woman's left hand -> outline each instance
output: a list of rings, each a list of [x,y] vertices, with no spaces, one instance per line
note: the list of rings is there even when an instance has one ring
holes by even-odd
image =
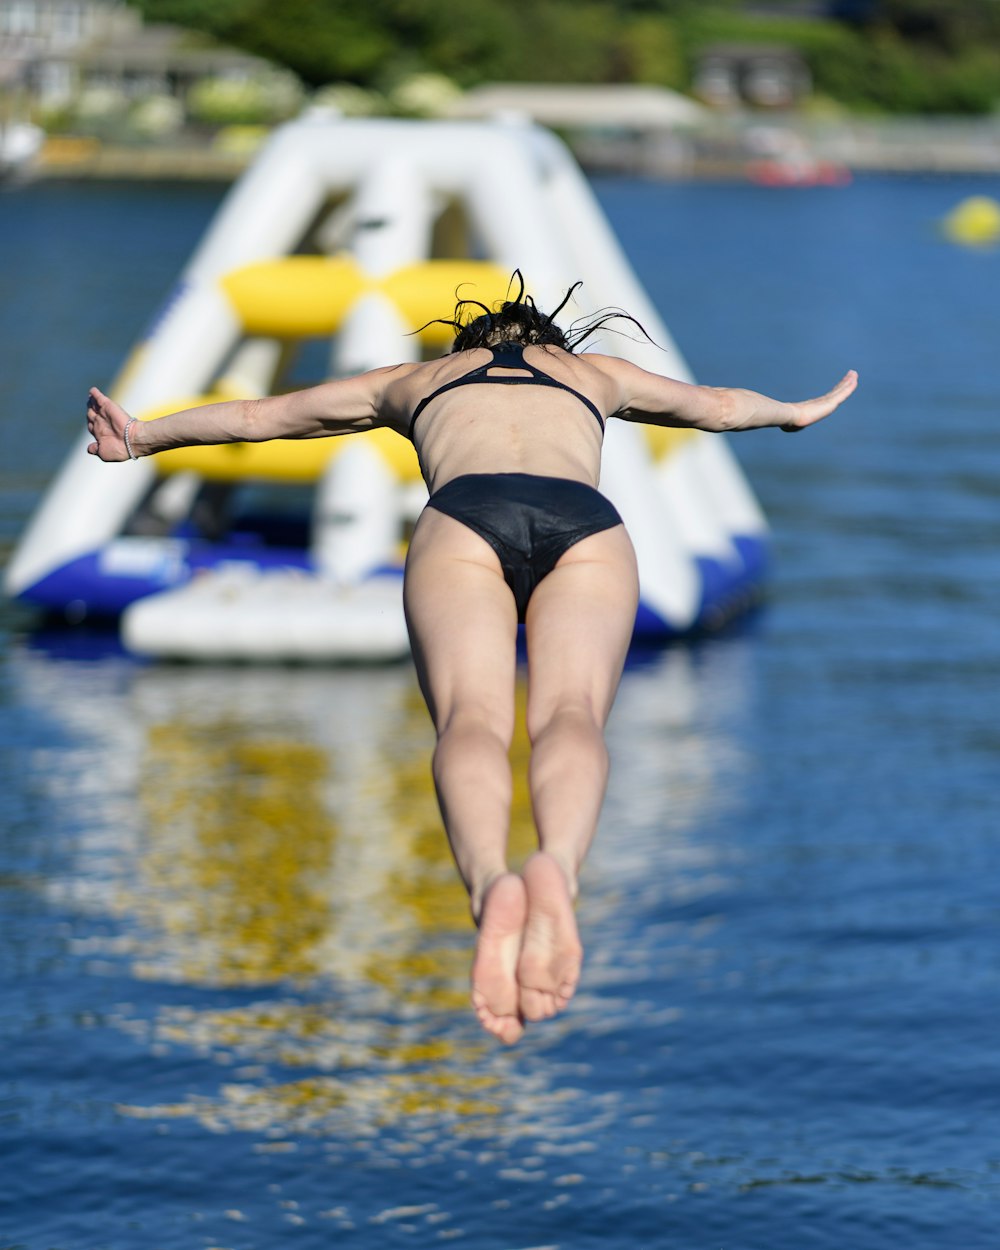
[[[785,432],[794,433],[806,428],[832,413],[854,392],[858,383],[857,371],[850,370],[833,389],[823,396],[817,398],[788,405],[794,412],[793,420],[781,423],[780,428]]]

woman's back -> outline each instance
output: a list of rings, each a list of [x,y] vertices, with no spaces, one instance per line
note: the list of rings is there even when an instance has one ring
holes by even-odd
[[[520,472],[576,480],[595,486],[599,477],[603,424],[614,402],[614,386],[597,364],[553,346],[532,346],[512,351],[484,348],[460,352],[423,364],[396,371],[385,387],[383,414],[400,433],[411,433],[430,491],[464,474]]]

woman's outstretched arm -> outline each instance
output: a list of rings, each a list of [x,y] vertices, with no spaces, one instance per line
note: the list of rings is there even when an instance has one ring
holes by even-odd
[[[696,428],[713,432],[735,432],[744,430],[777,427],[787,432],[796,432],[814,424],[834,411],[855,391],[858,374],[851,369],[827,394],[803,401],[785,402],[749,390],[692,385],[650,373],[630,363],[603,358],[601,367],[613,377],[619,389],[620,405],[616,415],[626,419],[655,425]]]
[[[123,408],[95,387],[89,393],[86,424],[94,440],[86,450],[108,462],[136,458],[179,447],[236,442],[259,442],[277,438],[298,439],[338,435],[373,429],[382,423],[381,412],[385,384],[407,366],[392,366],[295,392],[259,399],[226,401],[184,410],[148,421],[135,421]]]

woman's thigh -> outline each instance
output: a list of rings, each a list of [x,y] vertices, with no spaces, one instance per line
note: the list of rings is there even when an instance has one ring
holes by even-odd
[[[601,726],[605,723],[616,693],[634,625],[638,596],[638,579],[633,547],[623,525],[591,535],[567,550],[551,573],[538,584],[529,602],[526,623],[529,670],[527,717],[529,734],[534,734],[561,708],[571,705],[587,707]]]
[[[481,537],[454,519],[428,507],[422,514],[410,543],[404,583],[404,605],[418,679],[437,731],[441,732],[457,712],[482,716],[499,735],[509,739],[513,731],[517,620],[514,598],[504,579],[496,553]]]

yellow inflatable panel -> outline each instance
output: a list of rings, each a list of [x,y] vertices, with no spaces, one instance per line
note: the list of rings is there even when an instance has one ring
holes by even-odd
[[[380,291],[397,306],[404,320],[413,331],[436,318],[451,316],[458,298],[473,298],[489,306],[505,298],[509,285],[509,273],[490,262],[463,260],[429,260],[404,267],[380,280],[366,275],[352,257],[291,256],[259,262],[234,270],[219,281],[247,335],[295,338],[333,335],[360,297]],[[429,344],[448,344],[454,333],[449,326],[429,326],[420,337]]]
[[[207,480],[234,481],[249,479],[311,484],[320,478],[330,460],[346,447],[349,438],[363,437],[378,450],[395,476],[405,482],[420,480],[419,464],[410,442],[387,428],[359,435],[301,440],[274,440],[264,443],[241,443],[183,448],[158,453],[155,460],[157,470],[163,475],[189,471],[197,473]],[[141,414],[140,420],[148,421],[175,411],[207,405],[236,397],[232,394],[216,392],[191,399],[183,399]]]
[[[451,318],[458,300],[473,299],[491,308],[506,299],[510,284],[510,273],[491,262],[460,260],[431,260],[400,268],[380,282],[378,286],[398,307],[403,317],[414,330],[437,318]],[[421,340],[433,345],[449,345],[454,337],[454,329],[449,325],[428,325],[421,333]]]
[[[257,263],[233,271],[221,279],[221,285],[248,335],[296,338],[329,335],[340,325],[349,309],[366,290],[368,282],[351,257],[291,256]]]
[[[654,460],[668,459],[672,455],[683,445],[699,435],[701,430],[666,427],[643,426],[648,447]]]
[[[334,437],[305,440],[275,440],[268,443],[242,443],[217,446],[184,448],[160,453],[156,456],[158,470],[165,475],[192,470],[208,480],[222,481],[261,480],[309,484],[317,482],[330,460],[344,450],[348,439]],[[389,430],[379,430],[361,436],[376,446],[395,475],[403,481],[420,480],[419,466],[411,445],[400,436]]]
[[[268,444],[229,444],[221,446],[185,448],[158,453],[155,466],[163,475],[191,471],[207,480],[232,482],[248,480],[261,480],[312,484],[320,477],[328,461],[336,452],[335,439],[310,441],[309,447],[313,454],[307,457],[300,454],[305,444],[291,440],[274,441]]]

